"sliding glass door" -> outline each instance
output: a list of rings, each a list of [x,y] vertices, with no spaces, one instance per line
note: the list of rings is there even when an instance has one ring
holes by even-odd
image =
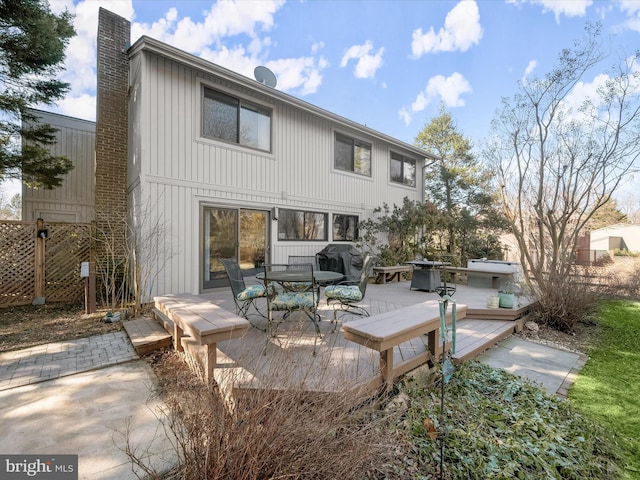
[[[270,251],[269,244],[269,227],[270,211],[265,211],[239,208],[205,207],[203,211],[204,216],[203,221],[203,271],[204,275],[203,284],[204,289],[226,286],[228,282],[220,259],[234,257],[238,260],[242,271],[249,275],[256,272],[258,267],[265,263]]]

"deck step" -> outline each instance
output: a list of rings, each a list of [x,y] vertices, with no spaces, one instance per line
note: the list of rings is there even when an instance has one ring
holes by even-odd
[[[156,321],[152,318],[143,317],[124,322],[124,328],[128,335],[137,354],[141,356],[151,352],[171,345],[172,339],[171,335]]]
[[[459,322],[457,326],[457,339],[456,352],[453,356],[453,361],[458,362],[473,359],[484,351],[492,347],[502,340],[512,335],[516,329],[516,322],[511,321],[491,320],[466,319]]]
[[[487,308],[484,306],[468,306],[467,317],[468,318],[483,320],[502,320],[507,321],[509,320],[514,321],[526,315],[530,310],[530,304],[515,308]]]

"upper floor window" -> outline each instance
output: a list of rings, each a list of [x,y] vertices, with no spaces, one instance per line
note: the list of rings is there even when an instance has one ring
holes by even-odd
[[[238,98],[233,97],[208,88],[204,88],[202,132],[203,136],[238,144],[244,146],[266,151],[271,151],[271,111],[265,108]]]
[[[358,237],[358,217],[353,215],[333,214],[333,241],[355,241]]]
[[[415,187],[416,183],[416,160],[401,155],[393,152],[391,152],[390,175],[391,182],[399,183],[410,186]]]
[[[336,134],[335,139],[335,168],[340,170],[357,173],[362,175],[371,176],[371,145],[361,141],[340,134]]]
[[[322,213],[298,210],[280,209],[278,219],[278,240],[327,240],[327,213]]]

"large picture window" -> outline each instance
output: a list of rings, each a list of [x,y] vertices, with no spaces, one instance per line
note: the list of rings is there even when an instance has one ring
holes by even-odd
[[[240,99],[208,88],[204,88],[202,130],[202,136],[233,143],[265,151],[271,151],[271,111],[265,108]]]
[[[351,215],[333,214],[333,241],[355,241],[358,237],[358,217]]]
[[[402,156],[402,155],[392,152],[391,154],[390,173],[390,178],[392,182],[400,183],[406,185],[415,187],[416,183],[416,160]]]
[[[327,213],[322,213],[297,210],[280,209],[278,217],[278,240],[327,240]]]
[[[335,168],[341,170],[360,174],[362,175],[371,176],[371,145],[361,141],[340,134],[336,134],[335,139]]]

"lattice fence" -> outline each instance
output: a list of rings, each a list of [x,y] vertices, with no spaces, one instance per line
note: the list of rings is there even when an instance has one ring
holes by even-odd
[[[82,300],[84,293],[84,282],[79,275],[81,262],[91,260],[91,224],[52,223],[44,223],[44,227],[48,232],[48,237],[44,242],[45,247],[44,295],[47,302],[72,302]],[[0,221],[0,307],[31,304],[36,295],[36,258],[37,222]]]

